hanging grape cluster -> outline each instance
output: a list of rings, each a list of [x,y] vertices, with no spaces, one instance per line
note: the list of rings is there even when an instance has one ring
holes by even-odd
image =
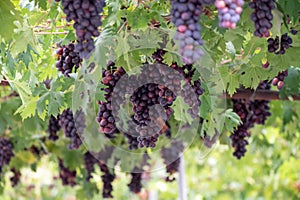
[[[70,139],[70,143],[68,147],[70,149],[77,149],[81,146],[82,142],[81,137],[82,137],[80,132],[77,129],[78,124],[75,122],[73,113],[70,108],[66,109],[65,109],[60,116],[59,120],[59,124],[63,130],[65,134],[66,137]],[[82,120],[78,120],[80,121],[84,121],[84,119]]]
[[[200,1],[194,1],[188,0],[184,1],[174,0],[170,0],[171,6],[172,7],[171,11],[172,21],[177,28],[177,32],[173,38],[179,41],[179,52],[182,57],[183,62],[189,64],[193,63],[199,59],[203,55],[203,51],[199,48],[203,43],[200,33],[201,28],[199,23],[199,19],[202,11],[202,4],[200,4]]]
[[[100,14],[105,6],[105,0],[61,0],[62,4],[64,13],[66,14],[66,20],[69,22],[73,20],[74,22],[73,26],[75,30],[77,39],[77,44],[75,45],[76,51],[78,51],[81,58],[89,58],[90,54],[95,48],[94,42],[93,38],[100,35],[98,28],[101,24],[101,18]],[[60,0],[55,0],[59,2]]]
[[[274,37],[276,38],[269,38],[268,41],[268,51],[271,53],[279,54],[281,55],[285,54],[286,50],[290,48],[293,42],[292,38],[289,35],[288,37],[288,33],[286,33],[281,36],[280,41],[278,36]]]
[[[240,19],[240,14],[241,14],[243,10],[242,7],[244,3],[244,0],[216,0],[215,3],[216,6],[218,10],[219,18],[219,26],[223,28],[229,28],[233,29],[235,28],[237,23]]]
[[[258,37],[268,37],[270,36],[270,32],[269,31],[272,27],[272,22],[273,16],[272,11],[275,7],[275,1],[273,0],[253,0],[253,1],[249,3],[249,7],[253,9],[254,10],[251,15],[251,19],[254,23],[255,30],[254,35]]]
[[[82,60],[79,56],[79,52],[78,54],[75,50],[75,45],[72,43],[71,43],[67,45],[63,45],[57,44],[57,45],[59,48],[56,52],[58,60],[57,60],[56,64],[56,68],[61,72],[65,75],[63,76],[69,77],[69,74],[73,72],[76,72],[79,67],[80,67]]]
[[[183,153],[184,147],[183,142],[179,140],[173,140],[170,145],[170,147],[164,147],[161,151],[161,155],[164,160],[164,162],[166,166],[166,170],[169,175],[166,177],[166,181],[171,182],[175,180],[175,177],[172,176],[178,171],[180,163],[180,158],[182,151]]]
[[[232,142],[232,146],[234,149],[233,155],[239,159],[245,155],[246,151],[246,145],[248,145],[247,137],[250,137],[249,129],[252,128],[256,124],[264,124],[268,116],[270,116],[269,108],[269,101],[259,100],[249,101],[245,99],[232,99],[233,105],[233,111],[237,113],[240,117],[242,122],[233,132],[230,137]],[[257,89],[271,90],[270,83],[266,81],[261,82]]]
[[[5,165],[8,165],[11,159],[14,155],[13,150],[13,145],[9,139],[5,138],[0,138],[0,173]]]
[[[59,114],[56,118],[52,115],[51,114],[48,125],[48,129],[49,137],[48,135],[49,140],[56,141],[58,138],[57,132],[59,131],[61,127],[59,123]]]
[[[113,99],[118,106],[124,104],[126,94],[130,95],[129,99],[132,105],[133,115],[128,123],[129,128],[126,131],[122,130],[129,143],[129,148],[132,149],[147,147],[155,147],[159,136],[163,134],[170,134],[170,127],[165,121],[169,120],[173,112],[171,106],[176,98],[175,91],[182,96],[184,100],[190,107],[188,111],[190,115],[194,118],[198,117],[199,109],[201,102],[199,98],[203,93],[200,80],[192,81],[192,77],[195,71],[190,64],[181,67],[174,63],[170,66],[170,72],[165,68],[147,67],[143,67],[140,74],[128,76],[125,72],[123,68],[117,68],[110,62],[106,70],[103,71],[102,83],[109,87],[102,89],[106,92],[105,96],[106,102],[99,102],[99,110],[97,120],[100,125],[100,131],[104,133],[108,138],[113,138],[115,133],[121,132],[116,127],[116,122],[120,122],[117,116],[112,116],[112,93],[114,90],[114,95]],[[163,56],[166,51],[158,50],[152,56],[156,64],[163,64]],[[121,88],[114,88],[118,81],[122,76],[126,76],[132,83],[124,84],[119,84]],[[182,76],[185,78],[185,82],[180,93]],[[158,84],[161,79],[167,82],[164,84]],[[142,85],[134,90],[132,89],[136,85]]]
[[[139,193],[143,187],[142,181],[143,177],[144,172],[145,174],[144,168],[147,166],[149,166],[148,160],[151,158],[149,156],[146,152],[143,156],[143,158],[142,162],[141,162],[139,167],[137,166],[136,165],[130,174],[131,178],[130,181],[127,186],[128,186],[129,190],[134,193]]]
[[[99,102],[99,110],[97,118],[97,120],[100,125],[100,131],[104,133],[108,138],[114,138],[114,134],[118,132],[117,131],[115,123],[115,119],[112,113],[111,103],[112,99],[111,94],[113,91],[114,87],[117,83],[120,78],[125,74],[125,70],[121,67],[117,69],[113,69],[114,67],[114,63],[109,63],[107,67],[107,70],[103,70],[102,77],[102,84],[108,87],[103,89],[106,93],[105,96],[106,102]]]
[[[86,178],[88,182],[92,177],[92,175],[91,175],[95,170],[95,165],[99,166],[101,171],[103,174],[101,177],[103,183],[103,187],[102,194],[103,198],[111,198],[113,197],[111,193],[112,193],[113,190],[112,183],[115,178],[115,174],[109,170],[108,166],[106,164],[107,160],[110,156],[112,152],[111,149],[105,149],[101,152],[107,157],[103,158],[101,155],[102,160],[97,159],[91,152],[86,152],[84,155],[84,160],[85,168],[87,172],[87,176]]]
[[[112,194],[111,194],[113,190],[112,183],[113,182],[115,178],[115,174],[110,172],[109,169],[106,164],[100,161],[99,164],[100,169],[103,174],[101,177],[103,184],[103,189],[102,194],[103,198],[113,198]]]
[[[284,86],[284,80],[288,75],[288,70],[286,70],[284,71],[279,73],[277,76],[273,78],[272,83],[275,87],[276,85],[279,90],[281,90]]]
[[[131,174],[130,172],[131,178],[130,183],[128,185],[130,191],[134,193],[139,193],[141,190],[143,186],[142,183],[142,173],[140,172],[132,172]],[[136,167],[135,167],[133,171],[137,171],[140,169]]]
[[[75,170],[71,170],[67,168],[64,164],[62,159],[59,159],[59,176],[62,181],[62,184],[65,185],[75,186],[76,184],[76,180],[75,182],[76,176],[76,172]]]

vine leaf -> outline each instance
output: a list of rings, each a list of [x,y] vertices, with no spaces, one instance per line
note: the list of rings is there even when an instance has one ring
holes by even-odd
[[[185,123],[192,124],[193,120],[190,115],[187,111],[189,108],[189,106],[185,103],[183,98],[180,96],[179,95],[173,103],[172,107],[174,111],[174,118],[178,121],[184,122]]]
[[[234,110],[230,109],[227,109],[225,112],[225,126],[226,130],[230,131],[228,132],[233,132],[236,127],[243,122],[241,120],[239,116],[239,115],[232,111]]]
[[[0,31],[0,36],[7,40],[7,41],[11,39],[13,35],[12,33],[14,32],[14,28],[16,28],[16,26],[14,23],[15,21],[19,21],[21,18],[18,11],[15,8],[11,1],[7,0],[3,0],[1,1],[0,2],[0,22],[1,26]]]

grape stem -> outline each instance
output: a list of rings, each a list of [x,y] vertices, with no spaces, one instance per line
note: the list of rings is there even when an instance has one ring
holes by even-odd
[[[279,92],[275,91],[263,90],[260,89],[255,91],[248,89],[244,89],[242,90],[238,90],[231,98],[229,94],[224,94],[221,96],[222,98],[233,99],[240,99],[259,100],[293,100],[300,101],[300,94],[298,95],[292,95],[289,97],[284,98],[280,98]]]

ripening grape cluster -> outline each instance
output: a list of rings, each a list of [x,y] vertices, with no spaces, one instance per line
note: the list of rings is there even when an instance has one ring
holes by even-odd
[[[11,176],[10,179],[11,183],[12,187],[13,187],[17,186],[20,181],[21,176],[21,172],[20,171],[15,169],[16,168],[12,168],[11,171],[13,174],[12,178]]]
[[[113,190],[112,183],[113,182],[115,178],[115,174],[110,172],[109,169],[105,163],[100,161],[99,164],[100,169],[103,174],[101,177],[103,184],[103,189],[102,194],[103,198],[113,198],[112,194],[111,194]]]
[[[1,138],[0,141],[0,173],[5,165],[8,165],[11,159],[14,155],[13,150],[13,145],[9,139],[5,138]]]
[[[59,47],[57,51],[56,52],[58,59],[56,63],[56,68],[66,76],[69,77],[69,74],[73,72],[76,72],[79,67],[80,67],[82,60],[79,56],[79,53],[75,51],[75,45],[72,43],[71,43],[67,45],[63,45],[57,44],[58,48]]]
[[[178,140],[173,140],[170,145],[170,147],[166,147],[162,148],[161,153],[161,155],[163,159],[166,166],[166,170],[169,175],[166,177],[166,181],[171,182],[175,180],[175,179],[173,176],[173,174],[177,172],[179,168],[180,162],[180,158],[182,151],[183,153],[184,147],[183,142]]]
[[[48,129],[49,137],[48,135],[49,140],[56,141],[58,138],[57,132],[60,130],[61,126],[59,124],[59,115],[56,117],[55,117],[52,115],[51,114],[48,125]]]
[[[219,26],[223,28],[229,28],[233,29],[235,28],[237,23],[240,19],[240,14],[241,14],[243,10],[242,7],[244,3],[244,0],[216,0],[215,3],[216,6],[218,10],[219,18]]]
[[[128,185],[130,191],[134,193],[139,193],[141,190],[143,186],[142,183],[142,173],[136,172],[132,172],[131,174],[130,172],[131,178],[130,183]],[[135,168],[134,169],[133,171],[137,171],[139,169]]]
[[[75,186],[76,184],[76,180],[75,182],[76,176],[76,172],[75,170],[71,170],[66,167],[61,159],[59,159],[59,176],[62,181],[62,184],[65,185]]]
[[[73,26],[76,32],[77,42],[75,46],[76,50],[79,54],[81,58],[88,58],[95,47],[93,37],[98,37],[100,34],[98,28],[101,24],[101,18],[100,14],[105,6],[105,0],[61,0],[62,5],[63,6],[63,10],[66,15],[66,20],[69,22],[73,20],[74,24]],[[60,0],[55,0],[59,2]]]
[[[112,183],[115,178],[115,174],[110,172],[108,167],[105,163],[104,160],[98,160],[92,153],[88,152],[87,151],[84,155],[84,160],[85,168],[87,172],[87,176],[86,178],[88,182],[92,177],[92,175],[91,175],[95,170],[95,165],[99,166],[101,171],[103,174],[101,177],[103,184],[103,189],[102,194],[103,198],[111,198],[113,197],[111,193],[112,193],[113,190]]]
[[[280,39],[279,38],[277,35],[275,38],[269,38],[268,41],[268,51],[271,53],[279,54],[281,55],[285,54],[286,50],[290,48],[293,42],[292,38],[287,34],[289,33],[286,33],[282,35]]]
[[[189,113],[193,118],[198,117],[200,102],[199,96],[203,93],[200,80],[192,81],[192,77],[195,71],[191,65],[179,66],[175,63],[168,67],[164,65],[166,67],[143,67],[140,74],[128,76],[122,67],[117,68],[114,64],[110,62],[106,70],[103,70],[102,83],[109,87],[102,89],[106,92],[105,96],[106,102],[99,102],[99,110],[97,120],[100,125],[100,131],[104,133],[108,138],[113,138],[115,133],[122,132],[128,141],[130,149],[155,147],[160,135],[167,134],[170,136],[170,128],[167,122],[170,118],[173,112],[171,106],[179,94],[183,97],[184,101],[190,106]],[[116,122],[120,122],[117,116],[113,116],[112,111],[112,98],[118,107],[124,103],[126,94],[130,96],[129,100],[132,106],[133,115],[128,123],[129,128],[125,131],[116,129]],[[162,50],[157,50],[152,56],[156,64],[163,64],[163,56],[165,52]],[[121,83],[114,87],[123,76],[132,82]],[[182,90],[180,90],[181,86],[181,79],[185,79]],[[158,83],[163,80],[165,83]],[[140,86],[135,89],[135,86]]]
[[[139,193],[141,190],[143,186],[142,183],[143,175],[145,172],[145,166],[149,166],[148,160],[151,158],[149,156],[146,152],[143,156],[143,159],[141,163],[139,163],[140,165],[139,167],[135,166],[131,173],[130,172],[131,179],[127,186],[128,186],[130,191],[134,193]]]
[[[59,124],[64,132],[65,136],[70,139],[70,143],[68,147],[70,149],[77,149],[81,146],[82,142],[80,132],[78,132],[76,125],[77,127],[77,125],[74,119],[74,116],[72,110],[68,108],[69,109],[65,109],[60,115],[59,122]]]
[[[272,85],[277,86],[277,87],[280,91],[284,86],[284,80],[288,75],[288,70],[284,70],[286,71],[281,72],[275,77],[274,77],[272,81]]]
[[[275,7],[275,1],[273,0],[253,0],[253,1],[249,3],[249,7],[253,9],[254,10],[251,15],[251,19],[254,23],[255,30],[254,35],[258,37],[268,37],[270,36],[270,32],[269,31],[272,27],[272,22],[273,16],[272,11]]]
[[[268,116],[270,116],[269,108],[269,101],[261,100],[248,101],[244,99],[232,99],[233,105],[233,111],[237,113],[240,117],[242,122],[233,132],[230,137],[232,142],[232,146],[234,149],[233,155],[239,159],[245,155],[246,151],[246,145],[248,145],[247,137],[250,137],[249,129],[253,127],[255,123],[256,124],[264,124]],[[261,82],[257,89],[270,90],[270,83],[266,81]]]
[[[203,51],[198,47],[203,44],[200,33],[201,28],[199,23],[199,19],[202,11],[202,4],[199,3],[199,1],[183,0],[184,1],[174,0],[170,0],[171,6],[172,7],[171,11],[172,21],[177,28],[177,32],[175,34],[174,39],[179,40],[179,52],[182,58],[183,62],[189,64],[193,63],[199,59],[203,55]]]
[[[99,110],[97,118],[97,120],[100,126],[100,131],[104,133],[108,138],[113,138],[115,133],[117,132],[116,126],[115,123],[115,119],[112,113],[111,103],[112,99],[111,94],[112,93],[114,88],[118,81],[125,73],[124,69],[121,67],[117,69],[113,70],[114,65],[113,63],[109,63],[108,67],[107,65],[107,70],[103,70],[102,75],[102,84],[108,87],[104,89],[102,89],[106,92],[105,97],[106,102],[99,102]]]
[[[85,168],[87,172],[87,176],[86,179],[87,181],[91,179],[92,177],[92,175],[91,175],[95,170],[94,166],[98,161],[90,152],[86,152],[84,155],[84,160]]]

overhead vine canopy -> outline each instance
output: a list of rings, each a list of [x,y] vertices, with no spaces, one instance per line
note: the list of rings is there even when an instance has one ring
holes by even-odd
[[[2,0],[0,4],[0,145],[0,162],[1,176],[10,171],[14,175],[10,178],[11,186],[17,186],[24,168],[34,168],[45,159],[56,162],[62,184],[81,188],[75,191],[78,199],[90,198],[100,191],[103,198],[113,198],[113,183],[119,179],[117,170],[130,174],[127,186],[131,192],[141,194],[146,174],[164,165],[165,170],[164,179],[168,182],[174,181],[180,165],[180,156],[189,148],[198,150],[201,155],[207,155],[215,144],[230,147],[227,151],[241,161],[251,147],[251,142],[263,149],[251,137],[257,128],[275,126],[286,133],[285,137],[297,153],[292,156],[299,157],[299,125],[300,107],[299,102],[300,70],[300,0],[148,0],[116,1],[92,0],[22,0],[18,1]],[[101,173],[102,185],[97,184],[94,173]],[[8,182],[1,178],[3,191]]]

